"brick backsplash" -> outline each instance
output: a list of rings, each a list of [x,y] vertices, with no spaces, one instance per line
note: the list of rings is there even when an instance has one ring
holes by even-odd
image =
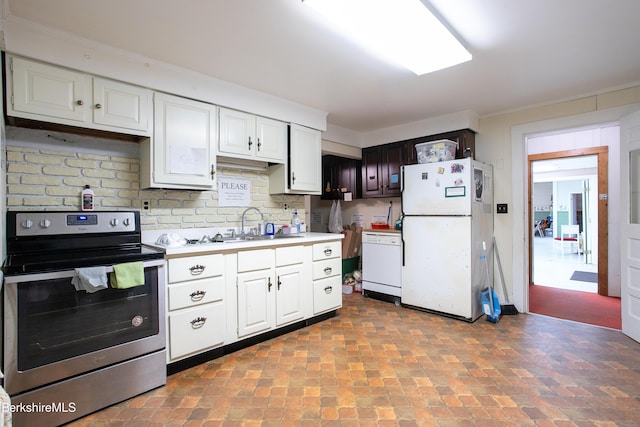
[[[7,141],[7,196],[6,205],[8,210],[80,210],[80,194],[85,185],[90,185],[95,194],[95,210],[141,210],[142,230],[208,227],[239,227],[242,213],[246,207],[219,207],[217,191],[194,191],[147,189],[141,190],[139,184],[140,163],[138,158],[87,152],[77,152],[16,145],[11,145],[11,141]],[[251,206],[259,208],[265,214],[265,220],[280,223],[288,223],[292,213],[283,211],[282,206],[285,201],[291,209],[298,209],[300,214],[304,215],[304,196],[278,195],[272,196],[268,194],[268,175],[264,172],[243,171],[231,169],[219,169],[217,175],[251,180]],[[150,202],[150,210],[144,212],[141,208],[143,199]],[[252,212],[251,221],[258,219],[258,215]]]

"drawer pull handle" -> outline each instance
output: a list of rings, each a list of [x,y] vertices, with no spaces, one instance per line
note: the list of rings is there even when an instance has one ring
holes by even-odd
[[[324,251],[324,253],[325,255],[330,256],[332,253],[332,249],[330,248],[326,248]]]
[[[206,323],[207,319],[206,317],[197,317],[190,322],[193,329],[197,329],[202,327]]]
[[[330,267],[326,267],[324,270],[325,274],[327,275],[331,274],[332,270],[332,268]]]
[[[202,265],[195,265],[189,268],[191,274],[194,275],[199,275],[203,273],[206,267]]]
[[[332,292],[332,288],[333,290],[332,286],[326,286],[324,289],[324,290],[326,294],[331,294]]]
[[[280,290],[281,288],[282,283],[280,279],[280,276],[278,276],[277,279],[277,290]]]
[[[206,293],[207,292],[202,290],[199,290],[195,291],[190,294],[191,300],[195,302],[199,301],[203,299]]]

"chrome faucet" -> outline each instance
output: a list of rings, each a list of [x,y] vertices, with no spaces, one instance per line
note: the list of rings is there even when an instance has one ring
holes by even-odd
[[[245,216],[247,212],[251,210],[256,210],[261,216],[261,220],[263,224],[264,220],[264,216],[263,214],[258,208],[254,207],[249,207],[244,211],[242,215],[241,235],[242,237],[246,236],[244,228],[245,224]],[[258,229],[258,233],[256,234],[260,235],[260,228],[261,224],[259,224]]]

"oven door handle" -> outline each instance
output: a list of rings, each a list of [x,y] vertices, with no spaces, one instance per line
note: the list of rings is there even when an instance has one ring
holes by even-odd
[[[65,278],[71,278],[78,275],[75,270],[66,270],[64,271],[60,271],[41,273],[5,276],[4,281],[5,284],[20,283]],[[143,262],[143,267],[147,268],[160,266],[164,266],[166,262],[164,259],[152,260]],[[113,272],[113,266],[105,266],[107,274]]]

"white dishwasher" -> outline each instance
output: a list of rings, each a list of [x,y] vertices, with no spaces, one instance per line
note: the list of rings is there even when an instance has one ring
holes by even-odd
[[[364,296],[385,300],[400,304],[402,277],[402,256],[401,237],[399,232],[365,231],[362,234],[362,287]]]

